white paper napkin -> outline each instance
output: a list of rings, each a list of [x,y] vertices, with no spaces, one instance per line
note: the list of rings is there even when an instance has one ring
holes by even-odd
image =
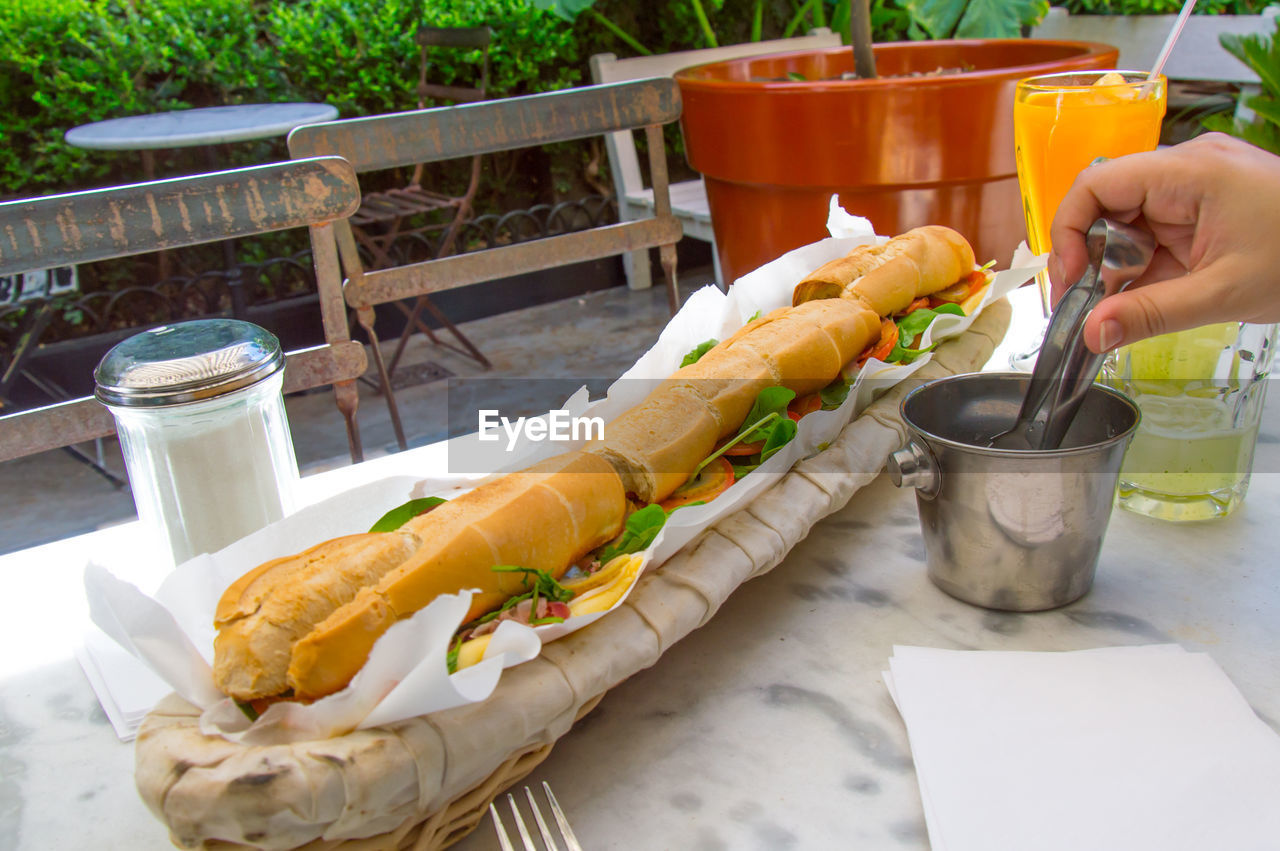
[[[1174,644],[1065,652],[956,651],[896,646],[884,679],[907,726],[933,851],[1156,849],[1276,849],[1280,844],[1280,737],[1261,721],[1208,654],[1188,653]]]
[[[74,650],[78,659],[119,739],[125,742],[132,741],[145,714],[162,698],[173,690],[167,683],[136,657],[129,653],[95,626],[87,626],[82,645]]]

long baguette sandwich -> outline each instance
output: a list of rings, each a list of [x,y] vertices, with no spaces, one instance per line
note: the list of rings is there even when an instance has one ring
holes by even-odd
[[[814,405],[788,410],[790,400],[815,400],[820,390],[839,380],[849,364],[879,350],[885,323],[941,290],[974,287],[973,253],[960,235],[946,228],[923,228],[825,265],[795,287],[795,304],[754,320],[673,374],[643,401],[608,424],[604,438],[523,471],[507,475],[412,519],[396,530],[338,538],[256,568],[229,586],[217,608],[214,675],[220,689],[241,702],[317,698],[341,690],[364,664],[374,643],[391,625],[421,609],[441,594],[477,588],[469,618],[492,612],[520,595],[537,597],[538,582],[558,580],[576,563],[613,564],[605,573],[627,575],[628,565],[614,555],[634,551],[617,545],[641,519],[651,533],[674,506],[715,495],[704,479],[718,479],[720,488],[732,483],[735,467],[719,455],[760,440],[761,422],[797,419]],[[756,421],[762,398],[771,395],[781,408]],[[585,590],[601,584],[590,576],[574,581]]]

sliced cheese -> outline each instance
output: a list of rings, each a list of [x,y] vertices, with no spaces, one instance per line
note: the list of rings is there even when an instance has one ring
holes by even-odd
[[[455,670],[461,670],[472,666],[482,661],[489,645],[492,634],[486,634],[466,641],[461,644],[458,650]]]
[[[639,554],[623,557],[629,559],[612,580],[572,599],[568,604],[572,617],[607,611],[629,590],[638,577],[643,560]]]

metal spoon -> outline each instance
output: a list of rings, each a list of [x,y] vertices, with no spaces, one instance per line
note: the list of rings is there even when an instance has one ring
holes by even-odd
[[[1106,354],[1094,354],[1084,346],[1082,330],[1089,312],[1109,292],[1118,292],[1146,271],[1154,253],[1155,241],[1151,234],[1141,229],[1101,217],[1090,228],[1086,235],[1089,265],[1082,277],[1061,297],[1054,311],[1018,417],[1012,428],[994,437],[988,445],[994,448],[1020,450],[1058,449],[1089,388],[1101,367]]]

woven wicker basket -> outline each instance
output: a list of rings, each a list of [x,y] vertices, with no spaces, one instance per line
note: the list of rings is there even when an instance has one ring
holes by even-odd
[[[775,567],[818,521],[846,504],[855,491],[872,481],[906,434],[897,408],[908,387],[902,384],[871,405],[826,450],[801,462],[748,506],[717,522],[663,565],[643,576],[626,602],[607,617],[544,647],[540,657],[507,671],[487,701],[335,739],[268,747],[239,746],[198,732],[198,710],[172,695],[147,716],[137,738],[137,785],[144,800],[169,827],[176,845],[212,849],[251,847],[359,851],[445,848],[475,828],[496,796],[525,777],[548,756],[552,746],[614,686],[657,661],[665,649],[707,621],[738,585]],[[967,332],[941,346],[910,383],[980,369],[1004,334],[1011,314],[1006,301],[989,305]]]
[[[419,816],[412,816],[396,829],[370,838],[346,840],[316,840],[299,847],[299,851],[433,851],[447,847],[474,830],[486,814],[489,804],[505,790],[517,784],[549,756],[554,743],[547,743],[510,755],[484,782],[453,800],[445,807],[424,820]],[[207,849],[229,851],[245,848],[243,844],[215,841],[202,844]],[[579,718],[590,712],[606,695],[600,694],[583,706]]]

